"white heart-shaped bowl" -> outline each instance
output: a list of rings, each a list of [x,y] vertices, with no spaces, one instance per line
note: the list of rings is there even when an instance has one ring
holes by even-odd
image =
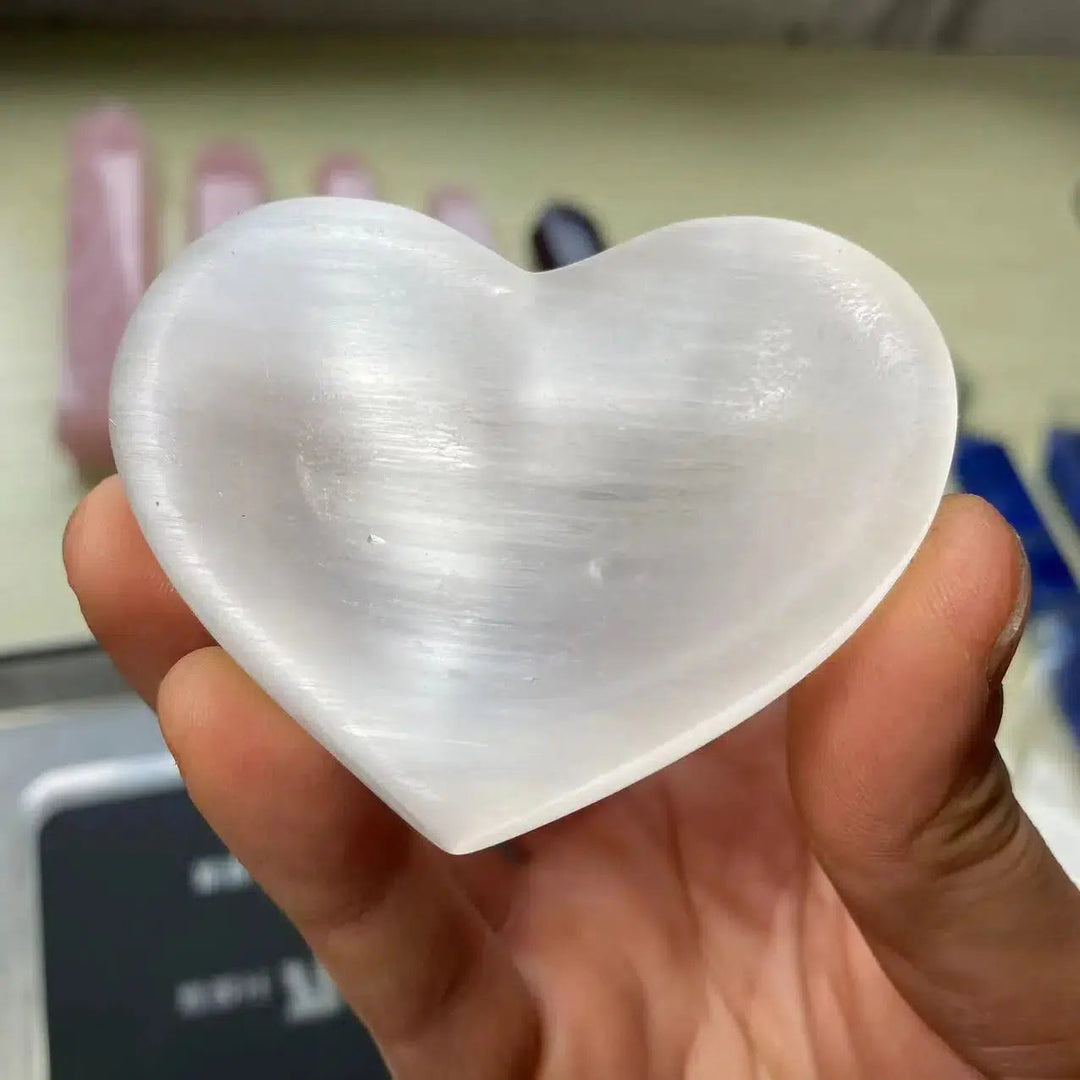
[[[852,243],[806,225],[754,217],[674,224],[563,270],[532,275],[436,221],[397,206],[348,199],[300,199],[264,205],[196,242],[150,289],[125,334],[113,381],[112,426],[115,457],[140,526],[163,568],[198,618],[253,679],[389,804],[443,849],[461,853],[502,841],[577,809],[665,766],[762,709],[823,661],[859,626],[895,581],[926,534],[948,477],[956,431],[956,382],[945,341],[923,302],[894,271]]]

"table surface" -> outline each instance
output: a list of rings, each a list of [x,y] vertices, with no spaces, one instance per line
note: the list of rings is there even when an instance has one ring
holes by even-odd
[[[87,632],[62,574],[59,537],[82,488],[77,475],[54,439],[54,406],[61,346],[59,313],[63,250],[64,136],[74,113],[105,98],[124,98],[140,110],[158,150],[166,257],[182,243],[184,197],[196,147],[209,137],[250,136],[267,162],[275,196],[305,193],[318,156],[335,147],[359,150],[377,167],[386,199],[419,206],[432,184],[454,180],[474,186],[492,208],[506,254],[524,260],[527,223],[547,198],[565,194],[596,210],[615,241],[681,218],[748,212],[804,219],[851,237],[896,266],[928,299],[975,389],[970,418],[977,427],[1005,436],[1034,476],[1045,425],[1058,409],[1080,409],[1080,230],[1074,217],[1074,194],[1080,175],[1080,62],[635,43],[362,37],[6,35],[0,43],[0,143],[6,150],[0,190],[0,651],[82,640]]]

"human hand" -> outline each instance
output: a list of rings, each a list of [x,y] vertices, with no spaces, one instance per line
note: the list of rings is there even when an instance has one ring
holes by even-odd
[[[949,498],[915,562],[861,631],[781,704],[648,780],[502,849],[450,858],[415,834],[262,693],[210,639],[168,584],[141,537],[116,477],[94,490],[74,516],[64,542],[68,574],[91,628],[133,686],[154,706],[196,805],[234,853],[299,928],[402,1080],[652,1080],[852,1078],[1059,1078],[1080,1076],[1080,897],[1017,804],[994,744],[1006,671],[1026,613],[1030,584],[1016,537],[992,509],[969,498]]]

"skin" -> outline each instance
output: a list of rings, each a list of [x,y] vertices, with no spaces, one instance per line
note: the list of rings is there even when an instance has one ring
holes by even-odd
[[[776,707],[652,778],[504,849],[453,859],[412,832],[267,698],[208,637],[164,578],[143,541],[115,477],[99,486],[75,513],[64,541],[68,573],[89,624],[120,670],[154,707],[194,800],[212,826],[299,929],[373,1034],[398,1080],[703,1080],[1060,1078],[1080,1076],[1080,897],[1017,804],[994,744],[1006,672],[1029,606],[1029,575],[1014,534],[989,506],[971,498],[949,498],[912,566],[856,637]]]

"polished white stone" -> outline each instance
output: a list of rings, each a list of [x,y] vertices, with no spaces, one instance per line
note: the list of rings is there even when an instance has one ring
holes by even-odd
[[[949,471],[956,426],[955,376],[941,332],[915,292],[885,264],[846,241],[802,224],[749,217],[674,224],[558,272],[531,275],[445,225],[398,206],[324,197],[273,203],[254,210],[198,241],[152,286],[125,335],[112,388],[114,454],[140,524],[166,572],[200,619],[255,680],[385,800],[440,846],[459,853],[504,840],[576,809],[650,774],[764,708],[832,653],[870,613],[908,562],[932,520]]]

